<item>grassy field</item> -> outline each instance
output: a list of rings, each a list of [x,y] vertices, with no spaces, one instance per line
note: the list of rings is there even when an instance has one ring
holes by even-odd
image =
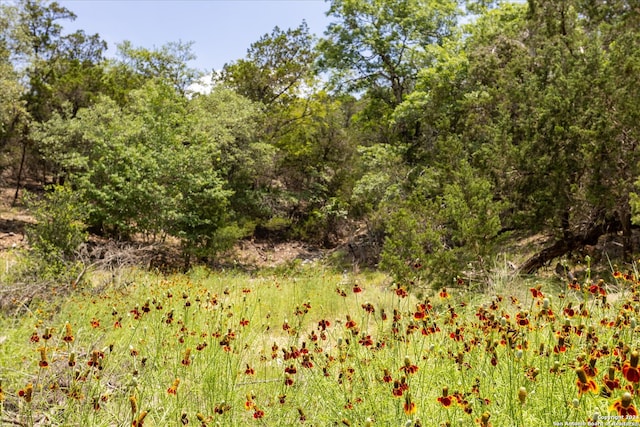
[[[604,281],[587,278],[580,283],[531,282],[504,276],[481,292],[465,290],[464,283],[448,289],[414,292],[379,273],[345,274],[314,264],[258,273],[219,272],[197,269],[186,275],[165,276],[134,270],[107,286],[98,273],[88,274],[87,284],[62,301],[54,294],[0,319],[0,415],[3,425],[41,426],[147,426],[324,425],[521,426],[584,425],[629,425],[636,422],[639,380],[637,312],[640,306],[636,277],[618,274]]]

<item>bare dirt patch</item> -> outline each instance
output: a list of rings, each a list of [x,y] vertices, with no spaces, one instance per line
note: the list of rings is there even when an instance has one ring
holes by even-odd
[[[327,251],[301,242],[281,242],[275,243],[244,240],[239,242],[236,246],[225,258],[237,265],[247,268],[264,268],[281,266],[299,260],[302,262],[311,262],[324,257]]]
[[[13,196],[15,189],[5,188],[0,188],[0,251],[12,248],[25,246],[26,242],[24,234],[26,226],[34,222],[34,219],[26,211],[23,207],[17,206],[12,206]]]

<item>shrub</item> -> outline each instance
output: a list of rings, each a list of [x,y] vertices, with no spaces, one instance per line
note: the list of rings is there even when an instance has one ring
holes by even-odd
[[[55,279],[68,274],[73,274],[77,268],[76,261],[76,253],[79,247],[86,241],[88,236],[85,224],[87,209],[80,201],[80,196],[67,186],[51,186],[40,200],[33,195],[26,196],[26,204],[37,222],[27,227],[26,234],[31,250],[28,257],[27,264],[43,279]]]
[[[501,227],[499,215],[504,208],[504,203],[494,200],[491,186],[487,180],[473,175],[468,167],[463,163],[454,176],[455,182],[442,185],[439,174],[427,171],[416,181],[414,189],[405,199],[390,203],[387,207],[388,212],[385,223],[385,241],[380,265],[392,274],[397,281],[420,283],[428,282],[435,287],[449,284],[453,281],[461,278],[466,281],[482,276]]]

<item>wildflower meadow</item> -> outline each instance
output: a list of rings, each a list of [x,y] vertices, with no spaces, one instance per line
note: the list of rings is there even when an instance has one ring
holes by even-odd
[[[269,426],[302,425],[325,426],[482,426],[637,425],[640,372],[637,316],[640,307],[639,280],[633,273],[614,272],[603,279],[588,277],[570,282],[506,280],[479,291],[468,289],[463,281],[436,290],[411,288],[408,284],[394,283],[380,273],[344,274],[316,265],[277,273],[213,272],[199,268],[186,275],[158,275],[131,270],[127,280],[99,288],[87,284],[65,299],[34,302],[15,315],[3,317],[0,347],[0,417],[3,425],[34,426],[227,426],[254,425]]]

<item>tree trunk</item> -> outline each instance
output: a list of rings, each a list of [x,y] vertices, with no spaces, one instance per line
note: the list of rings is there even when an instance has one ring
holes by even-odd
[[[628,198],[627,196],[624,201],[619,205],[619,220],[621,224],[622,235],[623,251],[623,257],[625,261],[630,261],[633,249],[632,244],[632,232],[631,209]]]
[[[568,235],[564,238],[555,242],[555,243],[536,254],[523,263],[519,269],[520,274],[533,274],[542,267],[549,264],[554,259],[562,256],[572,251],[583,247],[586,245],[596,245],[600,236],[609,233],[617,232],[623,230],[623,225],[619,218],[607,220],[601,224],[595,224],[583,233],[577,235],[575,234]],[[629,233],[632,231],[629,226]]]
[[[27,142],[23,141],[22,149],[21,158],[20,164],[16,181],[16,188],[12,204],[12,206],[15,206],[19,197],[19,193],[21,185],[22,176],[26,157],[27,146]]]

